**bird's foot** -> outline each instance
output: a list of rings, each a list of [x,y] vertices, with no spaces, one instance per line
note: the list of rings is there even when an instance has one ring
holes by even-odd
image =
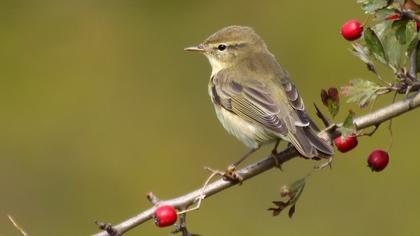
[[[282,167],[281,163],[277,160],[276,155],[277,157],[278,153],[276,149],[273,149],[271,155],[270,155],[273,159],[275,163],[275,167],[282,171],[283,170]]]
[[[243,180],[244,180],[242,176],[236,172],[236,166],[234,165],[229,165],[225,172],[224,171],[223,176],[222,174],[224,180],[228,180],[234,182],[239,182],[237,183],[242,184]]]
[[[236,172],[236,166],[232,165],[229,165],[225,172],[211,169],[211,168],[206,167],[204,168],[212,173],[212,175],[216,175],[221,176],[224,180],[234,182],[238,182],[236,183],[242,184],[243,180],[244,180],[242,176]]]
[[[327,167],[330,167],[331,170],[332,166],[333,157],[332,159],[332,157],[328,157],[328,160],[320,165],[317,165],[313,168],[316,170],[321,170]]]

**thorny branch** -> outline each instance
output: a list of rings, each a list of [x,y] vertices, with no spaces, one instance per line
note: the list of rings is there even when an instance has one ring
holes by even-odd
[[[386,121],[403,114],[420,106],[420,93],[419,89],[410,91],[417,91],[404,99],[365,115],[355,118],[353,122],[356,130],[361,130],[373,126],[377,126]],[[161,200],[159,204],[171,205],[179,209],[184,209],[193,204],[204,195],[206,198],[220,192],[237,184],[237,183],[219,179],[207,185],[205,189],[200,188],[191,192],[173,199],[165,200]],[[239,170],[238,173],[243,177],[244,181],[260,174],[274,167],[278,161],[279,165],[299,156],[298,152],[292,147],[290,147],[276,155],[275,159],[270,156],[264,159],[251,164]],[[152,218],[157,206],[154,206],[114,226],[107,225],[106,231],[102,231],[93,235],[94,236],[108,236],[111,231],[113,236],[119,236],[148,220],[152,219]],[[332,126],[328,129],[321,132],[319,135],[325,135],[326,131],[331,139],[339,135],[336,129],[331,129],[331,127],[339,127],[340,124]]]

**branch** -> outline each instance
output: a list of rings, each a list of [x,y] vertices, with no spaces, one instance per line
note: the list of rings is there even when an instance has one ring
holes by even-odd
[[[410,97],[394,103],[390,105],[360,117],[356,118],[353,122],[357,130],[360,130],[372,126],[378,125],[384,122],[400,115],[416,108],[420,106],[420,92],[416,92],[416,94]]]
[[[360,130],[372,126],[377,126],[382,123],[416,108],[420,106],[420,92],[416,92],[416,94],[368,114],[364,115],[354,119],[354,124],[357,130]],[[200,197],[204,194],[206,198],[211,196],[237,184],[237,183],[219,179],[207,185],[205,189],[198,189],[179,197],[170,200],[160,201],[160,205],[171,205],[177,208],[184,208],[193,204]],[[299,156],[299,153],[292,147],[290,147],[276,155],[276,161],[270,156],[264,159],[249,165],[244,168],[239,170],[238,173],[246,180],[258,175],[276,166],[276,164],[281,164]],[[157,206],[154,206],[112,227],[113,231],[113,236],[121,235],[133,228],[152,218]],[[106,236],[110,235],[106,231],[102,231],[92,236]]]
[[[413,20],[414,20],[418,22],[420,22],[420,16],[415,13],[415,12],[408,10],[403,9],[401,10],[397,9],[396,11],[401,15]]]

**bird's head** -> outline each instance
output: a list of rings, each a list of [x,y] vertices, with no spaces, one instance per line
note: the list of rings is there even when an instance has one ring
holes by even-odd
[[[234,65],[243,58],[251,56],[255,53],[267,50],[266,45],[259,35],[258,36],[252,28],[244,26],[230,26],[222,29],[209,36],[204,42],[196,46],[184,48],[187,51],[194,51],[202,53],[208,58],[214,72],[228,67]]]

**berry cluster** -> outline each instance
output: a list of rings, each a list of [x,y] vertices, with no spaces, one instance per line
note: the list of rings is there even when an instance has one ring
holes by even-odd
[[[371,152],[368,157],[368,166],[372,169],[370,170],[378,172],[381,171],[388,165],[389,159],[389,154],[385,151],[378,149]],[[351,135],[344,138],[341,136],[335,138],[334,142],[338,150],[343,153],[347,152],[355,148],[358,144],[357,136],[355,135]]]
[[[344,38],[349,41],[353,41],[358,39],[362,36],[363,32],[363,24],[359,21],[355,19],[351,19],[344,23],[341,28],[341,33]],[[386,17],[384,18],[387,20],[391,21],[396,20],[400,20],[402,15],[398,14],[393,14]],[[420,29],[420,22],[416,22],[417,27],[417,31],[419,31]]]

